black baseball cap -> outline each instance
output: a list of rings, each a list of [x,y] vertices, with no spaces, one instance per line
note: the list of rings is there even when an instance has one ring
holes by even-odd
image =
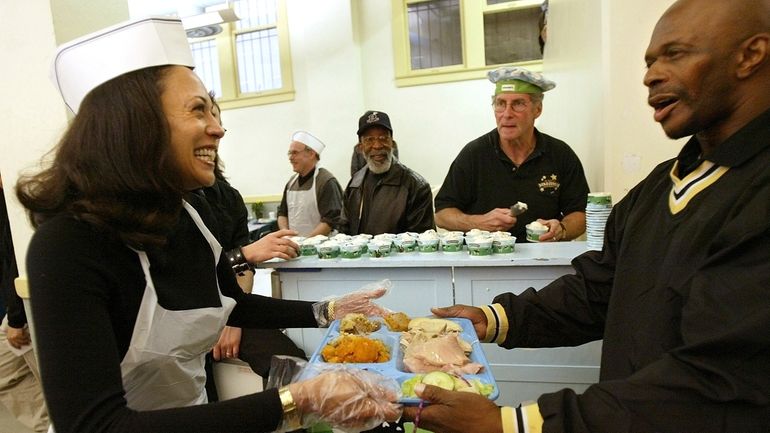
[[[364,131],[369,128],[375,126],[380,126],[385,128],[390,131],[392,136],[393,132],[390,122],[389,117],[386,113],[379,111],[370,111],[365,112],[359,119],[359,127],[357,133],[358,136],[361,136]]]

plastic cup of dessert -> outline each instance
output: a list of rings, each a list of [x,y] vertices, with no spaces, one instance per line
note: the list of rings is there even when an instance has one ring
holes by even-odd
[[[367,246],[370,257],[377,258],[386,257],[390,256],[391,248],[391,242],[377,241],[371,241]]]
[[[368,251],[368,241],[360,238],[354,238],[351,242],[352,244],[357,246],[362,255],[367,253]]]
[[[374,240],[388,241],[392,242],[392,241],[396,236],[395,234],[391,233],[383,233],[374,236],[373,239]]]
[[[415,251],[416,247],[416,240],[410,237],[398,237],[393,239],[393,247],[394,251],[401,253],[406,253]]]
[[[612,198],[610,193],[606,192],[597,192],[593,193],[589,193],[587,197],[587,204],[596,206],[611,207],[612,205]]]
[[[494,231],[496,232],[492,232],[491,235],[493,238],[504,237],[512,237],[512,235],[510,232],[506,231]]]
[[[307,241],[303,241],[300,245],[300,252],[301,256],[307,256],[316,255],[318,252],[317,246],[318,244],[313,242],[309,242],[306,240]]]
[[[469,255],[474,256],[487,256],[493,254],[493,240],[489,237],[476,237],[471,239],[467,241]]]
[[[499,237],[493,240],[493,253],[498,254],[508,254],[513,253],[515,249],[516,237],[510,236],[508,237]]]
[[[353,259],[360,258],[362,253],[361,250],[361,245],[357,244],[351,242],[349,243],[345,243],[340,246],[340,257],[348,259]]]
[[[531,242],[539,242],[539,237],[543,234],[548,233],[548,227],[543,225],[539,223],[533,222],[525,226],[527,236],[527,240]]]
[[[339,233],[329,239],[332,240],[340,244],[341,246],[343,243],[350,242],[353,238],[353,237],[349,235],[341,233]]]
[[[418,238],[417,243],[418,251],[422,253],[429,253],[438,251],[439,245],[439,238]]]
[[[463,244],[463,237],[446,237],[441,240],[441,247],[442,251],[447,252],[458,252],[462,250]]]
[[[476,229],[472,229],[466,233],[465,234],[465,238],[470,238],[482,236],[486,236],[490,234],[490,232],[485,230]]]
[[[340,248],[339,244],[331,242],[324,242],[318,246],[318,255],[319,259],[331,259],[339,257],[340,253]]]

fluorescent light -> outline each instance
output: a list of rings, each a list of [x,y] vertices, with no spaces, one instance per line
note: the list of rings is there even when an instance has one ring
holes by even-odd
[[[229,8],[225,8],[196,15],[181,18],[184,28],[188,31],[188,35],[191,33],[195,33],[193,29],[211,27],[218,27],[219,24],[233,22],[239,20],[233,9]]]

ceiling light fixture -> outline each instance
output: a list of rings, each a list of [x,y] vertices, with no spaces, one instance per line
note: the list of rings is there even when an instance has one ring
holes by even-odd
[[[239,19],[232,8],[225,8],[181,18],[184,27],[189,38],[197,38],[215,35],[221,32],[222,28],[220,24],[238,21]]]

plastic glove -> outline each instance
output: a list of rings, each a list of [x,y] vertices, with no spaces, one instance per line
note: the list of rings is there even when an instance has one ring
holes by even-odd
[[[297,382],[308,363],[305,359],[282,355],[273,355],[271,359],[271,363],[267,381],[264,389],[280,388],[293,382]]]
[[[400,388],[396,380],[372,372],[339,365],[329,366],[312,365],[311,370],[315,367],[322,369],[317,376],[289,385],[289,389],[300,412],[303,427],[307,427],[319,421],[325,422],[340,430],[353,433],[374,428],[387,421],[392,423],[401,417],[402,407],[396,402],[400,394]]]
[[[379,282],[366,285],[357,291],[348,294],[341,297],[323,301],[313,304],[313,311],[319,327],[327,327],[333,320],[343,318],[346,314],[353,313],[360,313],[366,316],[377,316],[384,317],[393,312],[372,302],[372,300],[382,297],[392,287],[392,283],[387,279]]]

